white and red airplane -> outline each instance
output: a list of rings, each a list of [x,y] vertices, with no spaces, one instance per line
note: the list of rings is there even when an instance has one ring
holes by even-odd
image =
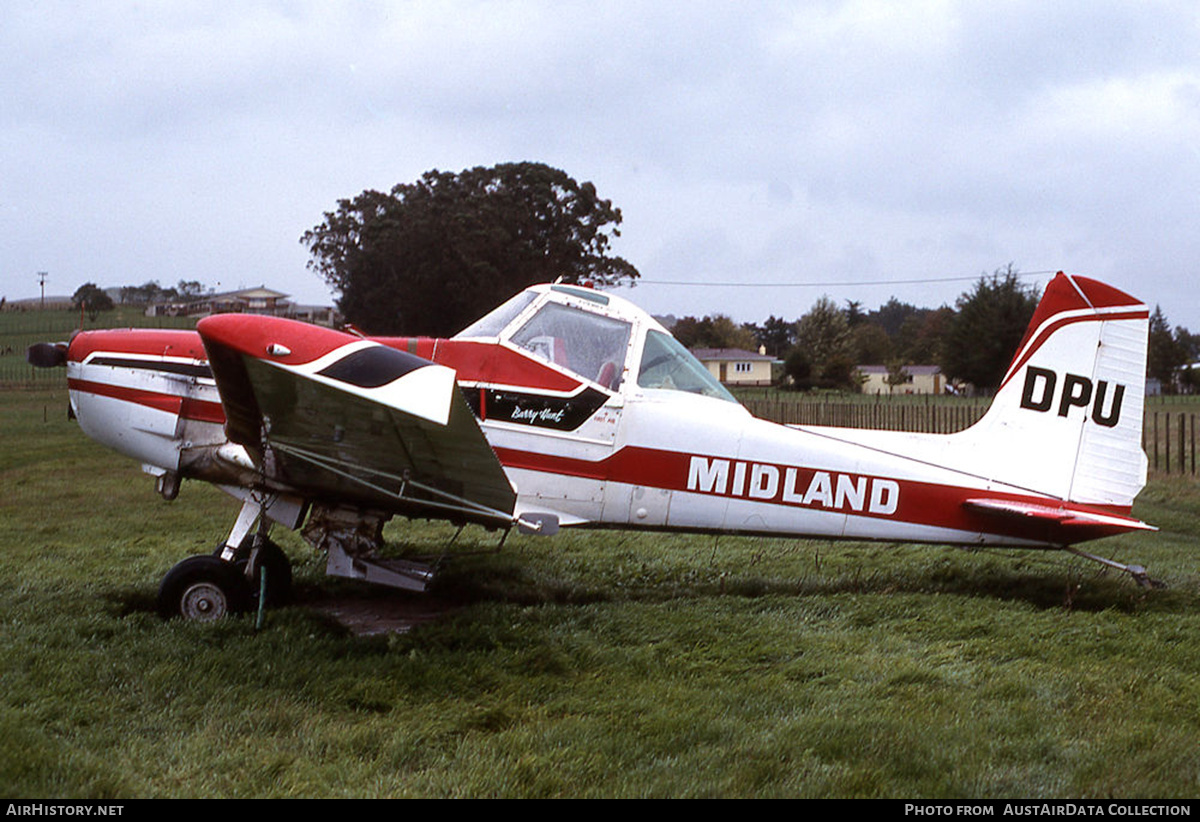
[[[397,514],[543,533],[578,526],[1073,550],[1085,540],[1151,527],[1130,516],[1133,500],[1145,483],[1146,461],[1141,445],[1148,311],[1138,300],[1096,281],[1060,273],[1049,285],[991,407],[980,422],[959,434],[941,435],[780,425],[753,417],[655,319],[620,297],[573,285],[541,285],[525,290],[453,338],[366,338],[284,319],[231,313],[202,319],[195,330],[101,330],[76,333],[71,342],[31,347],[30,362],[66,365],[72,413],[88,436],[141,462],[165,498],[174,499],[183,478],[213,482],[244,503],[218,553],[189,557],[170,570],[159,588],[163,615],[208,619],[249,606],[264,576],[265,601],[284,595],[291,573],[283,553],[266,536],[271,522],[300,529],[309,543],[328,554],[328,573],[423,591],[433,572],[428,565],[376,558],[384,522]],[[1127,571],[1145,582],[1145,570],[1093,557]]]

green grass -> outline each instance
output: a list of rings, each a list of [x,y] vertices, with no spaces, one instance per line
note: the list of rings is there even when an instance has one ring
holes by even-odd
[[[1136,513],[1163,530],[1094,543],[1095,551],[1144,565],[1170,588],[1151,592],[1083,560],[1052,552],[967,552],[946,548],[574,531],[546,539],[512,537],[498,554],[495,536],[469,529],[456,543],[435,595],[453,606],[444,617],[401,636],[354,637],[305,606],[334,590],[393,597],[322,577],[320,560],[291,533],[276,532],[295,564],[300,604],[270,613],[261,632],[249,616],[207,626],[157,620],[152,607],[159,578],[180,557],[209,550],[232,523],[237,505],[209,487],[186,483],[176,502],[162,502],[137,466],[90,443],[64,415],[65,390],[0,391],[0,534],[0,794],[14,798],[450,796],[570,797],[1193,797],[1200,793],[1200,574],[1192,557],[1200,522],[1200,494],[1194,482],[1155,480],[1142,495]],[[442,525],[398,523],[388,527],[398,552],[438,553],[453,533]]]

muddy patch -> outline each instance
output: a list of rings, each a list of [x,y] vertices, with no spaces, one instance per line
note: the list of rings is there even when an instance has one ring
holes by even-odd
[[[368,596],[359,594],[334,596],[303,604],[309,608],[330,618],[357,636],[367,636],[406,632],[415,626],[432,621],[450,612],[454,608],[449,604],[424,596],[419,599],[400,596]]]

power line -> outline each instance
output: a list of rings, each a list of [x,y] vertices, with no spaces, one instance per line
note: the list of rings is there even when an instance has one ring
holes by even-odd
[[[857,281],[793,282],[744,282],[673,281],[637,279],[630,286],[643,285],[653,285],[730,288],[735,287],[768,288],[825,288],[840,287],[932,284],[975,281],[990,275],[984,275],[931,278],[923,278]],[[1041,276],[1057,273],[1051,269],[1042,271],[1013,272],[1014,276],[1020,277]]]

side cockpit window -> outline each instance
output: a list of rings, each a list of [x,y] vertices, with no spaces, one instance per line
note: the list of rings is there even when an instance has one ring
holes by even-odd
[[[719,381],[681,344],[671,335],[651,329],[647,334],[637,378],[638,386],[645,388],[680,391],[718,398],[732,402],[738,402]]]
[[[627,322],[555,303],[547,303],[521,328],[510,338],[513,344],[610,390],[617,390],[620,384],[631,334],[631,325]]]

